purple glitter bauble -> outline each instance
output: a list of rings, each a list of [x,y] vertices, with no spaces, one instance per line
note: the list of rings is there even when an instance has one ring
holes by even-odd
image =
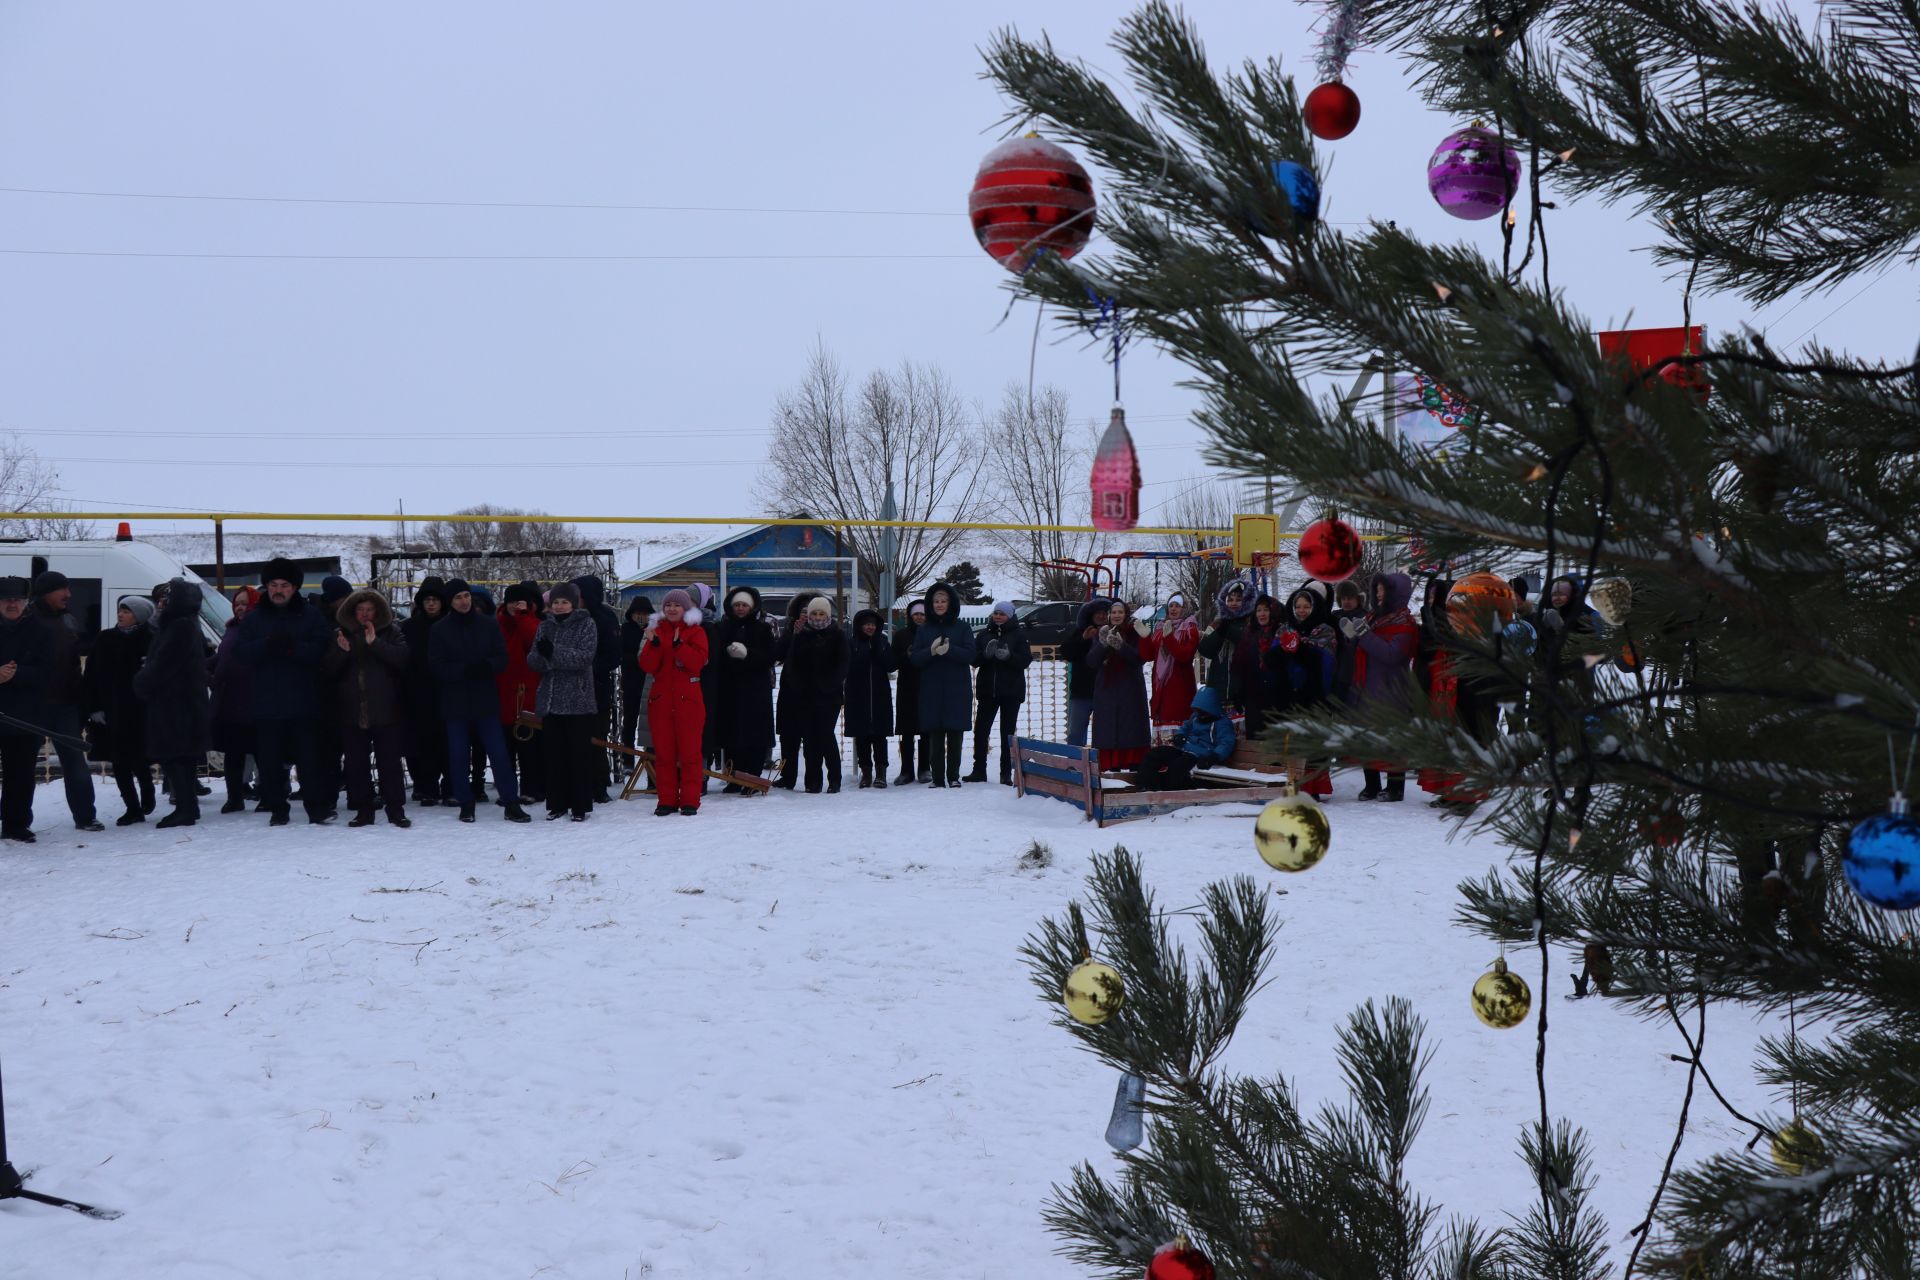
[[[1497,215],[1517,191],[1521,167],[1516,151],[1495,134],[1477,126],[1456,131],[1441,142],[1429,159],[1428,186],[1435,200],[1448,213],[1460,219],[1479,220]]]

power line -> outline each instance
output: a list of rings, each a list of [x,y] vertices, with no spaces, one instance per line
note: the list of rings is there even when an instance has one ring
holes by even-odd
[[[244,195],[191,193],[107,191],[21,187],[0,187],[0,193],[71,197],[198,202],[395,207],[521,209],[693,213],[962,218],[966,215],[959,208],[945,211],[734,206],[697,206],[648,204],[533,201],[432,200]]]
[[[980,255],[972,253],[921,253],[875,254],[845,253],[783,254],[344,254],[169,252],[0,248],[0,255],[25,256],[202,260],[275,261],[539,262],[750,261],[828,261],[979,260]]]

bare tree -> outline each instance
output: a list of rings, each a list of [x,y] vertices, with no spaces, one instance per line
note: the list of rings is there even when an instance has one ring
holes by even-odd
[[[768,464],[759,486],[761,501],[776,511],[802,510],[828,523],[881,518],[889,478],[894,483],[899,518],[908,521],[973,521],[982,508],[985,453],[971,412],[939,368],[905,362],[892,371],[872,371],[856,389],[825,346],[816,346],[800,383],[776,402]],[[897,583],[903,594],[923,585],[950,559],[965,531],[921,528],[897,530]],[[860,556],[866,588],[877,593],[882,529],[845,526],[840,536]]]
[[[1156,606],[1175,590],[1184,594],[1189,607],[1210,620],[1218,592],[1237,571],[1228,559],[1184,559],[1165,562],[1161,571],[1161,599],[1153,602]],[[1178,493],[1165,504],[1165,525],[1183,528],[1231,528],[1238,506],[1230,483],[1205,478]],[[1159,535],[1160,548],[1171,551],[1195,551],[1206,540],[1174,535]]]
[[[24,520],[4,513],[60,511],[68,507],[61,495],[58,472],[41,459],[37,452],[15,432],[0,434],[0,536],[46,540],[82,540],[94,537],[94,529],[90,522],[68,518],[45,520]]]
[[[495,518],[469,521],[430,521],[402,540],[391,537],[370,538],[370,551],[403,554],[411,557],[410,571],[422,575],[458,576],[472,580],[508,581],[530,578],[544,582],[563,581],[582,574],[604,571],[604,566],[586,552],[592,545],[580,530],[569,524],[503,518],[544,514],[480,503],[454,514]],[[456,552],[486,552],[499,554],[480,560],[446,554]]]
[[[1037,526],[1086,523],[1093,438],[1092,426],[1071,424],[1068,397],[1059,387],[1044,387],[1029,401],[1026,387],[1014,382],[1007,387],[998,408],[986,425],[984,445],[992,487],[991,506],[999,521]],[[1032,530],[995,531],[990,537],[1003,562],[1019,580],[1030,582],[1038,599],[1078,599],[1085,595],[1085,578],[1069,570],[1036,568],[1043,562],[1090,561],[1100,548],[1099,534]]]

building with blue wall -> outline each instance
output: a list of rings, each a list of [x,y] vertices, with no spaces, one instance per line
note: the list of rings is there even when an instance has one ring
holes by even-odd
[[[876,579],[878,569],[862,562],[832,526],[822,523],[821,524],[734,526],[668,560],[642,568],[637,577],[622,586],[622,603],[636,595],[648,595],[657,608],[660,595],[669,589],[703,583],[720,591],[723,565],[728,586],[750,585],[760,592],[766,612],[782,616],[791,598],[802,592],[825,594],[835,601],[836,616],[844,620],[871,603],[871,593],[861,579]]]

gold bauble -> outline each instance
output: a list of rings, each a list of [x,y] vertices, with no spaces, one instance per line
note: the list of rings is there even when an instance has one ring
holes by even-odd
[[[1256,819],[1255,830],[1256,849],[1263,860],[1274,869],[1291,872],[1303,871],[1316,865],[1327,853],[1330,843],[1330,823],[1324,810],[1311,796],[1295,793],[1275,800],[1265,806]]]
[[[1117,971],[1107,964],[1089,960],[1078,965],[1068,976],[1063,986],[1062,997],[1069,1014],[1084,1025],[1100,1025],[1109,1019],[1124,1004],[1124,991],[1122,981]]]
[[[1503,958],[1495,960],[1493,968],[1478,979],[1472,988],[1471,1003],[1475,1014],[1484,1024],[1497,1029],[1510,1029],[1522,1023],[1529,1013],[1531,1002],[1530,990],[1523,978],[1510,971]]]
[[[1777,1168],[1788,1175],[1797,1176],[1825,1166],[1827,1157],[1823,1141],[1812,1129],[1796,1119],[1780,1129],[1772,1140],[1771,1147],[1772,1158]]]
[[[1588,594],[1588,602],[1608,625],[1614,627],[1622,625],[1631,612],[1632,600],[1632,587],[1628,579],[1614,578],[1594,583]]]

